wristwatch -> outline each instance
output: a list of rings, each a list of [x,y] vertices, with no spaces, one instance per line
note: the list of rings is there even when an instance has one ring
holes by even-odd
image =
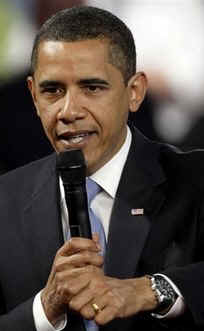
[[[161,275],[152,275],[149,277],[151,281],[151,287],[152,289],[155,293],[156,299],[158,303],[158,306],[154,309],[153,313],[156,314],[161,314],[172,307],[178,297],[178,295],[166,278],[165,278]]]

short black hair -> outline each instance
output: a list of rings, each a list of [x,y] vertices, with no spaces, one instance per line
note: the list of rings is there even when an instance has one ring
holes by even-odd
[[[70,42],[94,39],[103,39],[109,41],[109,53],[110,63],[112,64],[120,70],[123,76],[125,84],[136,73],[136,52],[134,39],[132,34],[128,27],[117,17],[108,11],[94,7],[88,6],[79,6],[77,7],[68,8],[58,12],[49,18],[42,26],[35,38],[31,58],[31,74],[34,74],[37,66],[39,44],[44,41],[61,41]]]

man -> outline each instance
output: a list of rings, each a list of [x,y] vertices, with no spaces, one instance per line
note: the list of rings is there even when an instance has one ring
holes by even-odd
[[[27,82],[36,108],[47,136],[57,153],[76,148],[83,152],[87,166],[87,176],[99,184],[102,190],[92,203],[93,210],[103,224],[107,240],[105,258],[101,254],[102,247],[97,233],[93,233],[93,240],[75,237],[68,241],[67,230],[67,217],[63,197],[63,191],[56,173],[56,153],[3,176],[0,183],[1,193],[0,206],[2,230],[0,236],[0,261],[1,307],[0,330],[43,330],[80,330],[85,326],[86,330],[138,330],[145,327],[149,330],[198,330],[203,328],[204,322],[202,301],[204,289],[203,236],[203,218],[202,151],[183,153],[170,146],[149,141],[136,129],[127,127],[128,113],[137,111],[144,97],[147,86],[146,75],[141,72],[136,73],[135,62],[135,47],[131,33],[124,24],[109,12],[90,7],[79,7],[58,12],[43,25],[35,39],[32,56],[32,73]]]

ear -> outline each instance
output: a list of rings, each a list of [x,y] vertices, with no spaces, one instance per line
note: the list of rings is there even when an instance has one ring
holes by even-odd
[[[131,77],[128,83],[129,101],[129,110],[132,112],[136,112],[139,108],[145,96],[148,84],[146,75],[142,72],[138,72],[138,73]]]
[[[39,115],[39,110],[38,112],[37,102],[36,93],[35,84],[34,77],[32,76],[28,76],[27,79],[27,84],[28,88],[30,91],[35,107],[36,109],[38,117]]]

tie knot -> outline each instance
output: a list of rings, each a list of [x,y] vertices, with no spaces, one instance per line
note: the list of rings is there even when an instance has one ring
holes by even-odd
[[[87,178],[86,181],[87,194],[89,205],[91,202],[97,194],[101,189],[100,187],[96,182],[89,178]]]

